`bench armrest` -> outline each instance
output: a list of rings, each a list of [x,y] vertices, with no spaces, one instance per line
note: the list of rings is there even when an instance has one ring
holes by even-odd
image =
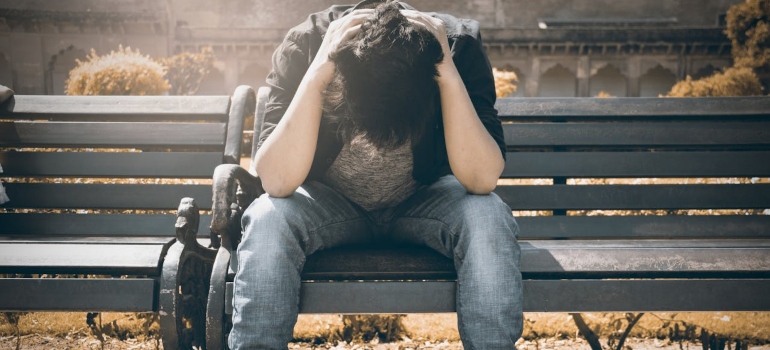
[[[264,193],[260,179],[238,165],[234,164],[224,164],[216,167],[213,178],[213,200],[211,228],[212,247],[219,248],[220,244],[229,251],[234,251],[240,241],[241,233],[240,220],[244,211],[254,199]]]

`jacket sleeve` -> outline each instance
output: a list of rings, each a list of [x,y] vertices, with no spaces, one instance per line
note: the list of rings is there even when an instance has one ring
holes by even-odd
[[[272,58],[272,68],[266,79],[266,83],[271,88],[266,105],[265,116],[261,131],[259,136],[258,147],[260,147],[272,132],[285,113],[293,98],[301,81],[306,73],[309,66],[308,39],[309,31],[305,22],[289,31],[283,41],[274,52]]]
[[[478,22],[469,20],[462,20],[464,29],[457,37],[452,48],[454,62],[462,78],[473,105],[483,125],[498,145],[504,158],[506,154],[506,146],[502,126],[495,105],[496,97],[493,72],[489,60],[482,44]]]

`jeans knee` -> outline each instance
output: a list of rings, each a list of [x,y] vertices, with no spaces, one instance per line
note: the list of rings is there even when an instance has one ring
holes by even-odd
[[[509,231],[515,235],[518,235],[518,227],[512,215],[510,208],[494,193],[489,195],[467,195],[460,203],[458,216],[462,221],[462,225],[473,231],[480,231],[493,233]]]
[[[293,196],[282,198],[277,198],[264,195],[257,199],[248,207],[243,216],[242,221],[243,236],[239,249],[244,246],[251,250],[270,250],[278,247],[303,243],[302,235],[294,217],[300,209],[297,203],[298,199]]]
[[[464,258],[470,255],[487,258],[500,255],[506,255],[517,258],[519,254],[519,247],[517,241],[519,229],[510,209],[498,196],[492,194],[487,196],[468,195],[460,204],[458,216],[460,223],[458,233],[460,235],[456,253],[460,257]]]

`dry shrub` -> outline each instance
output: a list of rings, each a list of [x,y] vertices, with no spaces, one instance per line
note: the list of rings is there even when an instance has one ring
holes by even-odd
[[[318,344],[331,343],[342,341],[353,343],[367,343],[372,342],[376,343],[395,342],[410,336],[404,323],[407,315],[299,315],[298,321],[294,331],[293,340]]]
[[[400,340],[405,336],[407,336],[407,332],[403,322],[404,315],[343,315],[343,325],[341,337],[344,341],[363,342],[369,342],[376,338],[380,342],[391,342]]]
[[[157,61],[167,68],[166,77],[171,85],[170,95],[193,95],[197,92],[204,77],[210,72],[213,67],[215,57],[213,51],[210,47],[203,47],[199,53],[185,52],[166,58],[157,59]]]
[[[748,0],[731,6],[727,13],[726,20],[727,24],[725,33],[731,41],[733,58],[737,67],[757,68],[770,66],[770,0]]]
[[[732,67],[727,69],[724,73],[716,73],[712,76],[697,80],[693,80],[690,76],[674,85],[666,97],[714,97],[739,96],[756,96],[762,94],[762,88],[758,78],[754,72],[749,68],[740,68]]]
[[[611,98],[616,97],[605,91],[601,91],[594,97],[599,98]]]
[[[505,97],[510,95],[517,90],[517,86],[514,84],[518,82],[518,78],[514,71],[498,70],[497,68],[493,68],[493,74],[495,83],[496,97]]]
[[[93,49],[85,62],[77,59],[77,66],[69,72],[69,77],[65,83],[65,91],[67,95],[160,95],[166,92],[170,87],[168,81],[164,79],[165,69],[160,63],[154,61],[148,56],[141,55],[139,51],[121,47],[117,51],[113,51],[106,55],[100,57]]]

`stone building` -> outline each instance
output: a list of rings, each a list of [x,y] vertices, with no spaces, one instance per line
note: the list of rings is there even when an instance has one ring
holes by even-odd
[[[731,64],[729,42],[724,34],[724,16],[729,6],[743,0],[644,0],[638,1],[580,0],[413,0],[406,1],[421,11],[439,11],[478,20],[481,24],[484,43],[493,66],[516,71],[520,79],[517,96],[594,96],[602,91],[614,96],[656,96],[667,91],[677,81],[688,75],[699,78]],[[340,1],[327,0],[26,0],[0,0],[0,84],[8,85],[21,94],[62,94],[64,82],[76,59],[84,59],[92,48],[99,54],[107,53],[121,45],[136,48],[153,57],[165,57],[181,51],[197,51],[203,46],[212,46],[217,57],[216,68],[206,79],[199,94],[227,94],[240,84],[263,85],[271,63],[271,55],[289,28],[305,19],[308,13],[323,9]]]

